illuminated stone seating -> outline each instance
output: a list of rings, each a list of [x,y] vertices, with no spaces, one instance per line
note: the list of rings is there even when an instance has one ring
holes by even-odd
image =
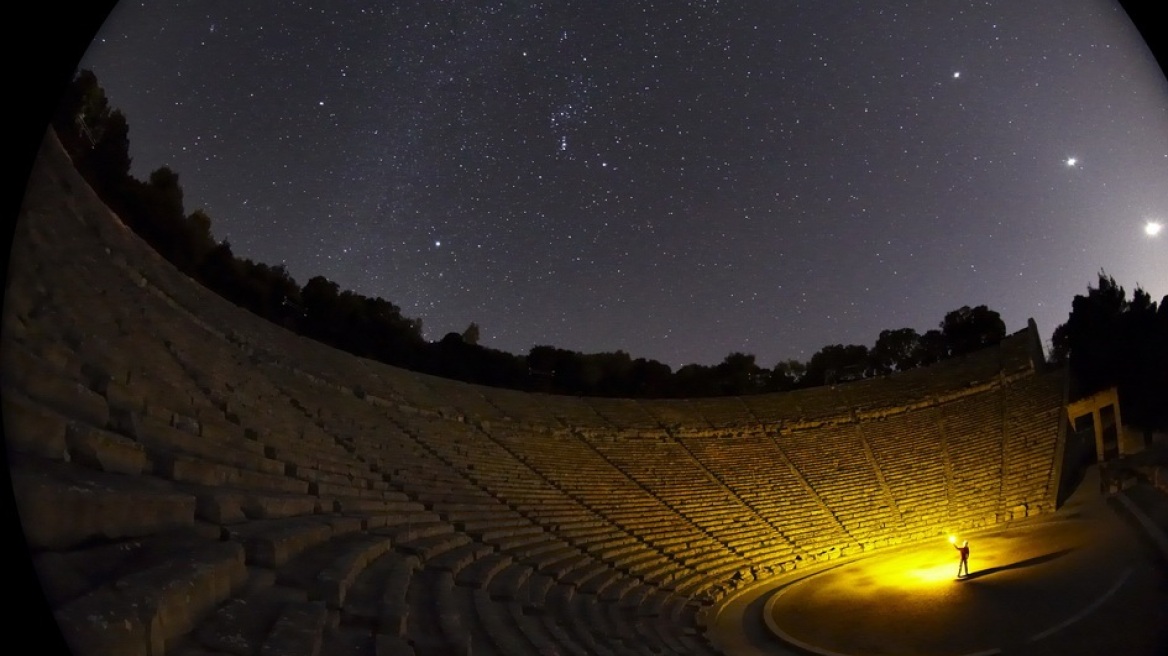
[[[759,425],[772,426],[803,416],[796,392],[795,393],[771,394],[741,397],[741,401],[757,419]]]
[[[996,396],[974,396],[960,399],[940,407],[945,428],[945,448],[952,463],[952,479],[955,492],[951,501],[951,516],[959,522],[980,526],[995,521],[1001,481],[1003,408],[1001,399]]]
[[[749,508],[703,471],[702,467],[681,444],[670,438],[634,438],[592,441],[593,447],[617,467],[643,486],[667,505],[721,545],[724,552],[742,555],[745,551],[772,536],[775,530],[756,517]]]
[[[872,451],[904,527],[902,534],[911,537],[921,537],[917,534],[922,531],[928,532],[945,523],[949,513],[947,483],[951,478],[945,466],[947,456],[943,453],[943,440],[940,411],[935,408],[928,408],[915,412],[898,414],[861,423],[861,433],[871,446]]]
[[[660,426],[669,428],[686,427],[708,427],[704,418],[694,410],[690,399],[643,399],[639,402],[646,411],[655,418]]]
[[[864,548],[877,545],[884,536],[900,528],[899,519],[890,509],[891,502],[884,494],[873,467],[867,459],[855,425],[843,424],[779,437],[778,443],[796,468],[835,516],[850,537],[850,541]]]
[[[1036,372],[1032,330],[1009,337],[1000,346],[930,367],[876,379],[787,393],[723,399],[640,400],[564,397],[474,386],[412,373],[348,355],[275,327],[202,289],[158,257],[97,203],[50,140],[17,233],[4,309],[0,382],[13,488],[36,569],[66,638],[84,654],[250,654],[293,650],[390,654],[713,653],[700,630],[711,605],[751,581],[818,561],[889,544],[1028,516],[1052,510],[1064,379]]]
[[[848,539],[839,524],[801,476],[787,465],[786,455],[778,448],[775,437],[757,431],[725,439],[707,435],[684,437],[684,442],[704,466],[770,526],[777,527],[779,533],[772,544],[772,559],[777,559],[780,565],[792,566],[798,561],[830,556],[836,546],[845,543]]]
[[[427,385],[438,395],[453,407],[459,415],[474,418],[478,421],[498,421],[506,419],[506,415],[483,394],[484,386],[470,385],[455,381],[432,376],[428,376],[425,380]]]
[[[645,409],[643,404],[636,400],[630,399],[619,399],[597,398],[588,400],[588,404],[599,416],[604,418],[610,428],[619,427],[626,430],[633,429],[656,429],[660,427],[660,421]]]
[[[726,399],[705,399],[691,399],[688,403],[691,409],[707,421],[712,428],[732,428],[745,425],[755,424],[758,420],[748,406],[741,401],[731,402]]]
[[[542,403],[543,397],[537,395],[539,400],[533,399],[533,395],[513,390],[498,388],[481,388],[480,392],[507,420],[515,422],[525,422],[531,425],[546,427],[562,427],[563,425],[551,407]]]
[[[1052,458],[1049,431],[1052,424],[1057,425],[1062,411],[1064,388],[1062,377],[1029,378],[1018,381],[1007,391],[1007,414],[1004,420],[1013,438],[1004,443],[1001,511],[1010,513],[1013,519],[1053,511],[1055,507],[1052,499],[1046,494],[1055,464]]]

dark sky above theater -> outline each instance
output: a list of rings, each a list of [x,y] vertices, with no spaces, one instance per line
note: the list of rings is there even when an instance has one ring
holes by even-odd
[[[717,1],[265,2],[154,0],[116,5],[83,61],[128,119],[135,176],[165,165],[179,173],[188,211],[203,208],[237,255],[285,266],[300,284],[319,274],[347,289],[388,299],[422,322],[430,340],[478,322],[483,344],[520,354],[541,343],[588,352],[618,350],[672,364],[717,363],[734,350],[755,354],[763,367],[788,358],[804,360],[827,344],[872,344],[883,328],[933,329],[950,309],[984,304],[1000,313],[1012,332],[1033,316],[1046,339],[1102,268],[1129,290],[1140,284],[1157,301],[1168,292],[1168,229],[1153,237],[1148,223],[1168,223],[1168,82],[1119,4],[1097,0],[954,2]]]

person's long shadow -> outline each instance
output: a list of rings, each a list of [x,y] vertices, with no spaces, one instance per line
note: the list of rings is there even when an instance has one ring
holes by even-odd
[[[970,580],[975,579],[1005,571],[1030,567],[1049,562],[1065,556],[1075,550],[1075,548],[1067,548],[1030,558],[1013,563],[974,571],[964,578]]]

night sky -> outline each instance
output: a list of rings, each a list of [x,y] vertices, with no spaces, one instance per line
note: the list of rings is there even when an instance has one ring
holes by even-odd
[[[1168,292],[1168,231],[1147,235],[1149,221],[1168,223],[1168,81],[1118,3],[1093,0],[958,2],[492,2],[263,2],[155,0],[116,5],[80,66],[95,71],[110,100],[128,118],[135,177],[166,164],[179,174],[188,212],[202,207],[238,256],[285,266],[300,285],[319,274],[363,295],[384,297],[423,322],[429,340],[478,322],[484,345],[522,354],[540,343],[587,352],[619,350],[671,364],[715,364],[734,351],[754,353],[761,367],[789,357],[805,361],[825,344],[873,344],[882,328],[933,329],[950,309],[984,304],[1000,313],[1012,333],[1033,316],[1046,340],[1102,268],[1129,290],[1140,284],[1157,301]]]

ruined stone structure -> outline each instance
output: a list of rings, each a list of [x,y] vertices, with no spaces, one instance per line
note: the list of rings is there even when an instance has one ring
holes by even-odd
[[[548,396],[458,383],[362,360],[289,333],[218,298],[168,265],[99,203],[51,137],[34,172],[15,238],[3,313],[3,415],[14,494],[36,571],[64,636],[78,654],[605,654],[716,653],[701,630],[709,609],[738,586],[810,563],[1054,510],[1065,390],[1063,373],[1044,373],[1034,325],[983,352],[890,377],[783,394],[698,400],[617,400]]]

